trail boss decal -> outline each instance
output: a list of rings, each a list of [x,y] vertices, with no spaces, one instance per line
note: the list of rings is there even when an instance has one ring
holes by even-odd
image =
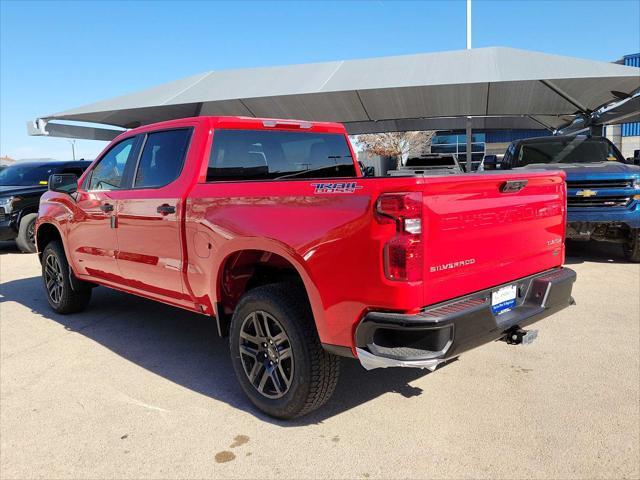
[[[362,188],[364,188],[356,183],[358,182],[334,182],[330,183],[312,183],[311,186],[315,187],[314,194],[334,194],[353,193],[357,190]]]

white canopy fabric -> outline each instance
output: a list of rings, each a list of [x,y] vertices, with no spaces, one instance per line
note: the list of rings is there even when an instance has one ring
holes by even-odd
[[[557,128],[568,123],[578,114],[588,114],[623,94],[631,95],[640,90],[640,68],[501,47],[468,50],[310,64],[207,72],[141,91],[42,117],[29,128],[31,134],[47,134],[45,124],[53,120],[88,122],[128,128],[164,120],[201,115],[230,115],[303,119],[317,121],[335,121],[344,123],[351,134],[423,128],[459,128],[466,116],[475,117],[473,128]]]

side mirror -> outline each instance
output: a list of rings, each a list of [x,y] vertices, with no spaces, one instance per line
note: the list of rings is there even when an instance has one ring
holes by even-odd
[[[640,149],[635,149],[637,150],[634,150],[633,164],[640,166]]]
[[[72,194],[76,192],[78,188],[78,177],[74,174],[53,174],[49,177],[48,184],[48,189],[51,191],[68,194]]]
[[[483,162],[484,170],[494,170],[498,169],[498,160],[497,155],[486,155]]]

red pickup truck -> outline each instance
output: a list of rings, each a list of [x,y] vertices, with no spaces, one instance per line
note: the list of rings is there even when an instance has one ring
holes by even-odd
[[[47,299],[57,313],[73,313],[87,307],[93,286],[102,285],[210,316],[216,323],[220,335],[229,335],[233,367],[243,389],[256,407],[277,418],[292,418],[313,411],[328,400],[338,380],[339,356],[357,358],[366,369],[395,366],[432,368],[478,345],[503,338],[516,343],[525,335],[524,327],[570,305],[575,272],[563,267],[566,203],[564,173],[551,171],[501,172],[432,177],[363,177],[342,124],[233,117],[196,117],[154,124],[127,131],[112,142],[79,179],[72,175],[52,175],[40,205],[36,236]]]

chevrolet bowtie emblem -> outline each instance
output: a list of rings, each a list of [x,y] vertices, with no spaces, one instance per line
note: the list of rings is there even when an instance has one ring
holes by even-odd
[[[577,196],[586,197],[596,196],[597,195],[597,191],[595,191],[588,189],[584,189],[586,190],[579,190],[576,194]]]

